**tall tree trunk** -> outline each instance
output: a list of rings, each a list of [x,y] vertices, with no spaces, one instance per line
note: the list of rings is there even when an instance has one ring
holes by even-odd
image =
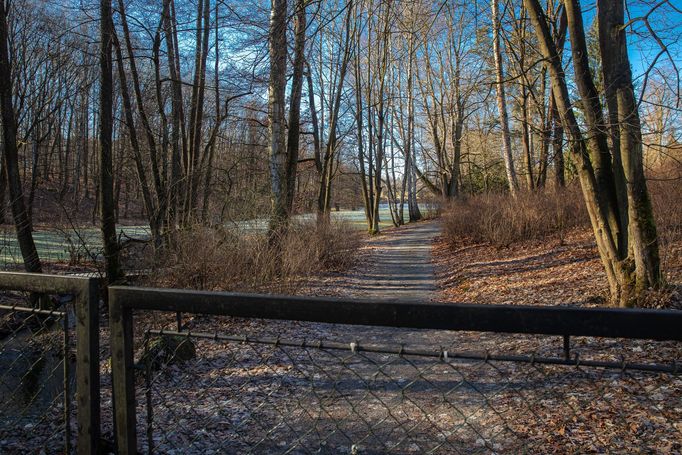
[[[17,237],[26,272],[41,273],[42,267],[34,241],[28,215],[25,204],[19,169],[17,142],[17,125],[13,103],[12,72],[9,51],[9,35],[8,20],[5,1],[0,1],[0,108],[1,112],[4,148],[4,165],[8,180],[12,212],[16,230]]]
[[[618,133],[614,135],[613,149],[616,191],[618,195],[619,205],[624,204],[622,186],[626,182],[625,189],[627,209],[621,217],[627,219],[627,258],[635,264],[627,264],[631,269],[634,265],[635,280],[633,293],[634,297],[650,287],[656,287],[662,284],[657,233],[643,166],[641,123],[636,103],[630,65],[628,57],[624,20],[624,0],[598,0],[599,39],[603,73],[609,110],[609,118],[618,122],[610,127]]]
[[[303,83],[303,75],[305,60],[305,48],[307,23],[306,10],[307,0],[297,0],[294,30],[294,53],[293,70],[288,125],[287,154],[286,176],[285,180],[286,190],[286,209],[291,215],[295,195],[297,167],[299,156],[300,132],[300,111]]]
[[[287,0],[272,0],[272,7],[270,21],[269,51],[270,59],[270,77],[268,93],[269,145],[271,193],[272,210],[269,227],[270,235],[276,235],[285,227],[288,220],[286,185],[287,151],[285,147],[285,99],[287,56]]]
[[[113,111],[113,85],[112,62],[113,26],[111,0],[100,0],[100,35],[101,39],[100,58],[100,153],[99,161],[100,171],[99,185],[100,219],[106,265],[107,282],[111,284],[118,281],[122,276],[119,259],[119,247],[116,234],[116,215],[114,195],[112,151]]]
[[[351,23],[353,4],[351,0],[347,6],[344,21],[344,33],[343,48],[338,71],[333,78],[335,84],[332,88],[330,95],[328,121],[328,133],[324,153],[321,159],[321,165],[318,169],[320,173],[318,193],[318,205],[317,220],[321,223],[328,222],[330,217],[332,185],[335,173],[335,162],[338,161],[337,150],[338,142],[337,133],[344,83],[351,56],[351,38],[352,34]],[[320,96],[324,101],[324,93]]]
[[[576,83],[579,91],[587,129],[586,141],[588,146],[588,150],[599,188],[598,195],[602,209],[606,212],[610,230],[616,236],[618,248],[621,255],[627,248],[627,231],[623,219],[619,214],[625,207],[623,198],[619,197],[616,190],[614,173],[612,165],[612,155],[608,145],[605,122],[599,95],[593,79],[589,65],[585,33],[582,20],[582,13],[578,0],[567,0],[564,5],[566,9]]]
[[[503,154],[509,189],[511,194],[516,195],[519,187],[514,166],[508,116],[506,103],[504,73],[500,43],[500,39],[501,29],[498,8],[498,0],[491,0],[491,9],[493,28],[492,33],[496,80],[496,95],[501,127],[502,127]]]
[[[216,124],[212,135],[208,145],[208,153],[206,169],[203,169],[205,177],[201,216],[201,220],[205,224],[209,222],[209,206],[210,200],[214,158],[216,145],[216,138],[223,120],[228,114],[228,106],[226,105],[225,117],[222,116],[220,107],[221,103],[220,94],[220,63],[219,14],[219,2],[215,2],[215,41],[214,82],[215,110]]]
[[[201,148],[206,79],[207,60],[210,31],[210,0],[200,0],[197,9],[197,29],[196,38],[197,44],[194,81],[196,90],[192,97],[192,114],[190,122],[190,157],[189,170],[187,177],[189,188],[186,201],[186,222],[192,222],[196,217],[198,198],[198,190],[201,173],[199,166],[201,155]]]
[[[152,179],[156,196],[153,200],[154,213],[149,213],[150,224],[152,225],[152,230],[156,229],[154,237],[156,246],[159,246],[161,241],[160,233],[161,225],[166,218],[167,202],[166,192],[159,165],[157,146],[153,131],[147,115],[137,68],[137,65],[127,19],[124,0],[118,0],[119,11],[128,58],[137,107],[147,143],[149,157],[151,163]]]
[[[120,44],[114,32],[112,37],[115,44],[118,71],[121,89],[121,95],[123,102],[124,115],[133,154],[133,159],[142,195],[146,217],[150,224],[150,228],[155,245],[160,245],[160,228],[157,222],[155,203],[150,190],[144,165],[137,132],[135,125],[131,101],[128,88],[128,83]]]
[[[533,160],[531,145],[530,117],[529,112],[528,100],[529,96],[528,89],[525,85],[522,89],[522,100],[521,105],[522,129],[521,133],[525,172],[527,190],[533,190],[535,186],[534,183]]]
[[[414,74],[414,31],[410,29],[410,34],[408,42],[408,66],[407,85],[408,107],[407,140],[405,144],[406,166],[405,170],[407,177],[407,194],[409,221],[414,222],[419,221],[422,217],[418,206],[417,197],[416,174],[415,170],[416,164],[415,160],[414,139],[414,125],[415,121],[413,84]],[[412,25],[414,25],[414,18],[412,17]]]
[[[563,151],[563,127],[560,116],[555,103],[553,93],[550,97],[551,111],[550,111],[552,122],[552,149],[554,165],[555,181],[556,187],[561,188],[565,187],[565,167]]]
[[[599,101],[589,97],[598,95],[582,54],[587,54],[578,0],[567,0],[566,5],[574,62],[574,69],[580,92],[589,136],[585,139],[570,104],[568,90],[560,59],[538,0],[524,0],[529,9],[531,20],[535,28],[541,52],[547,62],[552,81],[552,89],[562,122],[571,139],[572,153],[576,161],[582,188],[597,244],[610,287],[612,300],[622,306],[632,306],[646,288],[661,285],[655,225],[644,177],[641,150],[641,131],[635,104],[624,33],[622,5],[604,5],[598,10],[599,20],[604,22],[604,33],[613,33],[612,37],[602,37],[603,43],[601,50],[603,61],[619,62],[604,71],[618,71],[621,86],[615,91],[618,95],[620,150],[614,152],[621,154],[624,172],[628,179],[628,231],[623,231],[618,223],[620,219],[620,202],[615,196],[617,184],[610,166],[606,170],[604,161],[610,156],[604,135],[603,118]],[[611,73],[612,80],[616,80],[615,74]],[[627,245],[627,251],[622,249],[623,244]]]
[[[172,152],[171,159],[171,175],[169,187],[170,199],[169,216],[169,225],[174,226],[178,221],[180,214],[180,206],[186,182],[182,181],[182,161],[186,149],[185,126],[182,87],[182,83],[177,52],[177,36],[175,30],[174,0],[164,0],[163,7],[163,27],[166,40],[168,64],[171,81],[172,100],[171,143]]]

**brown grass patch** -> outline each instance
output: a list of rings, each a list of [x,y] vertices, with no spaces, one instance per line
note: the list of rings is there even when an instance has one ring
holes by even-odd
[[[148,284],[156,286],[206,290],[291,293],[305,284],[307,279],[316,274],[331,270],[344,269],[350,265],[360,244],[360,234],[345,223],[332,223],[321,226],[311,223],[293,223],[281,241],[279,250],[269,244],[266,233],[244,233],[233,229],[197,227],[178,233],[170,247],[156,259],[160,265],[157,272],[153,273]]]

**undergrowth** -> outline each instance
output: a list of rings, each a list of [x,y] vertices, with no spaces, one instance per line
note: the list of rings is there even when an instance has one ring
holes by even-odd
[[[311,222],[292,223],[278,243],[280,248],[274,248],[265,233],[250,233],[230,228],[214,228],[196,226],[175,234],[171,244],[155,258],[157,272],[151,274],[148,285],[205,290],[256,292],[291,292],[305,284],[307,278],[325,271],[344,269],[350,265],[360,244],[360,234],[346,223],[331,223],[319,226]]]

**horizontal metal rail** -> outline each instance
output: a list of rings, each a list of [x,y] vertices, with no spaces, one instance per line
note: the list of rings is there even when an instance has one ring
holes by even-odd
[[[5,310],[15,312],[21,312],[25,313],[36,314],[46,316],[55,316],[60,318],[64,316],[65,312],[57,310],[45,310],[37,308],[32,308],[23,306],[13,305],[0,305],[0,310]]]
[[[290,340],[268,337],[256,337],[228,335],[212,333],[185,331],[181,332],[164,330],[147,330],[147,334],[161,336],[172,336],[228,342],[259,344],[276,346],[357,352],[361,352],[435,358],[446,360],[450,359],[484,361],[492,361],[573,366],[577,367],[582,366],[622,370],[633,370],[677,374],[682,372],[682,365],[674,362],[669,365],[605,361],[582,359],[577,355],[572,359],[552,357],[512,355],[497,355],[486,352],[482,353],[462,351],[413,349],[403,346],[393,350],[389,346],[371,345],[365,345],[355,342],[348,343],[332,342],[320,340],[313,341],[305,340]]]
[[[415,303],[401,303],[321,298],[210,292],[113,286],[109,288],[110,302],[122,309],[137,309],[230,316],[235,317],[286,320],[312,322],[425,329],[572,336],[581,336],[682,341],[682,311],[608,308],[545,307],[502,305]]]

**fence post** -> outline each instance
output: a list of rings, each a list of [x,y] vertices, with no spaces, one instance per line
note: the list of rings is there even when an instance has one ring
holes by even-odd
[[[100,386],[99,363],[99,292],[97,279],[90,278],[84,284],[78,293],[75,307],[76,313],[76,337],[77,341],[76,362],[77,427],[77,451],[79,455],[97,454],[100,437]]]
[[[133,330],[132,311],[121,304],[116,297],[116,293],[110,289],[109,294],[110,337],[111,349],[113,396],[116,446],[118,455],[135,455],[137,451],[136,428],[136,415],[133,360],[134,351],[133,344]]]

